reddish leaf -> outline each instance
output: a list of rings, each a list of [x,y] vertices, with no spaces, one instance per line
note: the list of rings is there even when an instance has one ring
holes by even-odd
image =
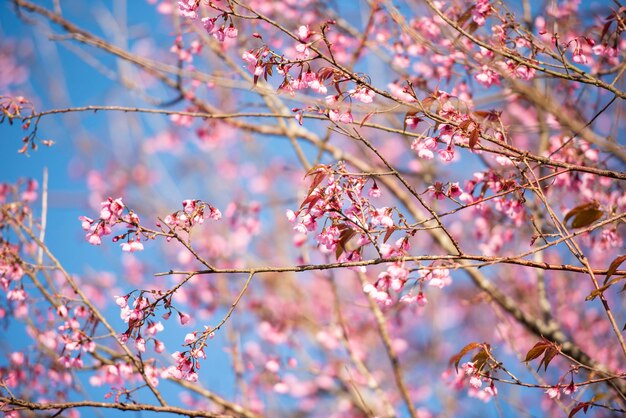
[[[305,207],[305,205],[309,204],[309,207],[313,207],[317,201],[321,199],[320,195],[316,194],[314,195],[310,195],[304,200],[299,209],[300,210]]]
[[[546,340],[543,340],[535,344],[535,346],[529,350],[523,362],[528,362],[533,360],[537,358],[542,355],[547,348],[551,346],[550,342]]]
[[[623,280],[626,279],[626,276],[619,276],[609,281],[604,283],[603,286],[599,287],[599,288],[592,291],[586,298],[587,301],[592,300],[601,295],[611,286],[618,282]],[[625,287],[619,292],[623,292],[626,288],[626,284]]]
[[[590,209],[577,214],[572,222],[572,228],[582,228],[590,225],[594,222],[600,219],[604,215],[604,211],[596,209]]]
[[[460,352],[450,358],[449,362],[450,364],[454,364],[456,370],[458,373],[458,367],[461,360],[465,355],[471,351],[481,347],[483,345],[481,344],[476,342],[472,342],[472,343],[467,344]]]
[[[568,418],[571,418],[577,413],[581,410],[586,414],[590,406],[592,406],[591,402],[581,402],[583,403],[578,403],[571,411],[568,416]]]
[[[572,209],[565,215],[564,222],[566,225],[569,220],[570,219],[575,217],[581,213],[592,210],[597,210],[599,206],[598,202],[594,201],[582,204],[577,206]]]
[[[392,234],[396,229],[395,227],[391,227],[393,228],[388,228],[386,232],[384,237],[383,242],[386,243]]]
[[[305,178],[311,175],[316,174],[319,172],[324,172],[328,170],[328,166],[323,164],[318,164],[313,167],[305,174],[304,178]]]
[[[339,237],[335,254],[337,260],[341,254],[345,251],[345,247],[348,242],[357,233],[353,229],[345,225],[341,225],[344,227]]]
[[[544,365],[544,371],[546,370],[549,364],[557,354],[561,353],[559,349],[554,343],[544,339],[535,344],[528,352],[523,362],[528,362],[533,360],[543,355],[543,357],[540,362],[537,371]]]
[[[604,283],[606,283],[612,275],[616,272],[618,268],[626,259],[626,255],[621,255],[611,262],[611,263],[607,271],[607,274]]]
[[[474,149],[478,142],[479,138],[479,129],[477,128],[471,132],[469,139],[469,145],[472,150]]]
[[[549,364],[552,360],[560,352],[554,347],[549,347],[545,352],[544,358],[541,361],[537,370],[538,372],[542,364],[544,364],[544,371],[547,371],[547,368]]]
[[[470,125],[473,121],[469,119],[468,119],[459,124],[459,128],[460,128],[465,131]]]
[[[601,296],[604,292],[609,286],[610,285],[606,285],[592,291],[585,299],[587,301],[591,301],[595,299],[596,297]]]
[[[316,175],[309,188],[309,193],[313,192],[320,184],[326,177],[327,174],[325,172],[321,172]]]
[[[485,344],[484,343],[482,350],[481,350],[473,356],[472,361],[474,363],[474,367],[479,371],[481,371],[487,363],[488,359],[490,358],[488,348],[489,350],[489,345]]]
[[[371,113],[366,114],[360,123],[360,127],[364,127],[363,126],[368,119],[376,113],[375,111],[373,112],[369,112]]]

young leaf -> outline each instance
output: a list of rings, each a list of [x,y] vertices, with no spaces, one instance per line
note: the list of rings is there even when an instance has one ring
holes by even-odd
[[[616,272],[618,268],[626,259],[626,255],[621,255],[611,262],[611,263],[607,271],[607,274],[604,283],[606,283],[612,275]]]
[[[385,234],[383,239],[383,243],[386,243],[390,237],[396,229],[396,227],[390,227],[392,228],[387,228],[387,230]]]
[[[586,414],[590,406],[594,406],[589,402],[579,402],[571,411],[568,416],[568,418],[572,418],[577,413],[581,410]]]
[[[599,205],[598,203],[594,201],[595,202],[590,202],[579,205],[573,208],[566,214],[564,219],[564,223],[567,223],[569,219],[581,212],[585,210],[592,209],[596,209],[600,206]]]
[[[547,349],[546,349],[544,357],[541,361],[537,370],[538,372],[542,364],[544,364],[544,371],[547,371],[547,368],[549,364],[552,360],[559,352],[557,348],[553,346]]]
[[[548,340],[543,340],[535,344],[535,346],[529,350],[523,362],[528,362],[533,360],[537,358],[543,354],[544,352],[551,344]]]
[[[594,222],[598,220],[604,215],[604,211],[596,209],[589,209],[577,214],[572,222],[572,228],[582,228],[590,225]]]
[[[370,112],[365,115],[360,123],[360,127],[364,127],[363,126],[368,119],[376,113],[375,111],[371,112]],[[405,122],[405,126],[406,128],[406,124]]]
[[[474,367],[479,371],[481,371],[487,363],[490,357],[489,355],[489,351],[488,350],[489,346],[485,344],[480,351],[476,353],[472,359],[473,364],[474,362]]]
[[[476,349],[482,346],[482,344],[476,342],[472,342],[472,343],[467,344],[460,352],[450,358],[449,362],[450,364],[454,364],[455,366],[456,371],[458,372],[458,367],[461,360],[465,355],[471,351]]]
[[[469,141],[469,145],[472,150],[474,149],[478,142],[479,138],[479,130],[480,129],[476,128],[470,133]]]
[[[560,352],[558,347],[553,343],[549,341],[544,339],[535,344],[528,352],[523,362],[528,362],[534,360],[542,355],[544,356],[541,360],[537,369],[537,372],[544,364],[544,371],[547,370],[548,365],[556,355]]]
[[[345,251],[345,247],[349,240],[357,234],[353,229],[349,227],[344,225],[340,234],[335,253],[337,260],[341,254]]]
[[[581,228],[587,226],[591,224],[602,217],[604,213],[603,211],[598,209],[599,205],[597,201],[593,201],[575,207],[569,211],[566,215],[564,219],[565,225],[571,219],[573,219],[571,227],[575,228]]]

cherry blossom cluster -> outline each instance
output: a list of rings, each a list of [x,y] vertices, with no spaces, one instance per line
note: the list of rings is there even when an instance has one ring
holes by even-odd
[[[178,230],[189,231],[193,226],[203,224],[205,219],[211,219],[217,221],[222,218],[222,214],[218,209],[207,203],[200,200],[195,200],[187,199],[182,202],[183,209],[170,214],[165,217],[163,221],[170,229],[174,231]]]
[[[6,363],[0,367],[0,380],[4,389],[8,389],[15,395],[21,396],[21,390],[26,387],[29,394],[35,394],[41,398],[55,396],[62,400],[64,396],[59,394],[70,392],[74,379],[71,371],[61,366],[59,362],[48,364],[35,356],[29,351],[13,351],[6,356]],[[10,411],[0,407],[4,417],[18,418],[21,416],[18,411]]]
[[[93,331],[97,322],[87,308],[82,305],[80,305],[73,309],[71,317],[67,305],[60,305],[57,309],[57,315],[64,322],[57,329],[59,332],[57,345],[62,346],[61,355],[58,360],[60,364],[67,368],[75,368],[79,369],[83,367],[82,353],[93,353],[97,345],[88,333]]]
[[[105,399],[113,398],[115,402],[120,402],[120,398],[124,395],[124,400],[131,400],[132,390],[128,389],[131,384],[144,381],[143,377],[130,362],[117,361],[112,364],[102,365],[97,369],[96,373],[89,378],[89,383],[93,386],[97,387],[105,385],[113,389],[104,395]],[[159,383],[159,378],[168,378],[163,373],[161,369],[154,366],[154,361],[148,360],[143,363],[143,372],[149,380],[152,385],[156,387]]]
[[[166,370],[167,376],[177,379],[181,379],[193,382],[198,381],[198,373],[195,371],[201,368],[197,360],[200,358],[205,359],[206,357],[203,350],[201,349],[196,352],[182,352],[177,351],[172,354],[172,356],[176,362],[176,366],[171,366]]]
[[[34,114],[35,110],[34,106],[30,100],[22,96],[6,96],[0,95],[0,123],[3,123],[7,118],[9,123],[13,123],[13,119],[20,119],[28,115],[24,113]],[[30,122],[25,122],[24,128],[26,129],[30,126]]]
[[[212,17],[202,17],[200,20],[207,33],[211,35],[220,42],[224,42],[225,38],[236,38],[238,34],[237,28],[235,28],[231,15],[226,11],[220,9],[214,6],[212,2],[208,5],[213,9],[221,12],[218,16]],[[197,20],[201,14],[200,8],[201,4],[201,0],[180,0],[177,4],[180,16],[191,21]]]
[[[366,104],[372,103],[375,97],[375,93],[367,84],[365,79],[361,80],[358,75],[347,75],[335,68],[322,66],[316,72],[311,66],[311,62],[317,60],[319,56],[311,56],[309,47],[325,37],[328,24],[323,25],[319,33],[315,31],[310,30],[309,26],[303,25],[296,30],[299,40],[295,48],[298,53],[289,58],[282,54],[274,53],[267,45],[246,51],[242,54],[242,58],[248,65],[248,69],[254,76],[255,84],[261,76],[266,80],[275,72],[284,78],[278,89],[280,91],[285,91],[292,95],[299,90],[308,89],[325,96],[323,105],[303,108],[293,108],[297,121],[302,125],[302,116],[305,111],[311,111],[327,115],[332,122],[351,124],[354,120],[351,109],[351,101],[353,100]],[[337,94],[327,95],[330,85],[336,90]],[[350,82],[352,89],[343,85]],[[346,107],[343,102],[349,102]]]
[[[124,214],[126,207],[121,198],[114,199],[110,197],[105,201],[101,203],[101,208],[99,218],[95,220],[85,216],[79,216],[83,230],[87,231],[86,238],[89,243],[93,245],[100,245],[102,242],[102,237],[112,233],[112,228],[119,224],[125,224],[128,229],[126,233],[113,237],[114,242],[127,237],[127,240],[121,244],[122,251],[129,252],[142,251],[144,247],[141,241],[141,236],[139,227],[140,223],[139,217],[131,210]]]
[[[494,383],[494,380],[482,374],[481,370],[475,366],[475,362],[467,362],[462,364],[460,368],[453,377],[453,380],[449,383],[451,387],[457,390],[461,390],[466,387],[468,388],[468,396],[479,399],[486,403],[499,393]],[[446,372],[443,377],[448,377],[450,373]],[[487,383],[487,386],[483,387],[483,383]]]
[[[0,230],[4,231],[0,239],[0,289],[6,293],[6,300],[10,303],[7,308],[0,305],[0,318],[4,318],[8,311],[18,318],[23,318],[28,316],[30,302],[28,293],[23,286],[22,279],[25,273],[29,269],[28,264],[24,261],[24,257],[32,254],[36,247],[32,244],[28,245],[14,243],[12,234],[8,233],[10,227],[15,226],[13,221],[24,222],[32,216],[32,211],[30,204],[38,198],[38,182],[32,179],[21,179],[14,184],[0,183]]]
[[[152,341],[153,346],[155,353],[160,353],[164,351],[165,347],[162,341],[156,338],[158,333],[164,331],[164,326],[162,322],[155,319],[158,307],[161,305],[167,310],[161,317],[165,320],[169,319],[174,308],[171,303],[172,295],[156,291],[148,292],[144,291],[133,297],[134,292],[125,295],[116,297],[115,300],[120,309],[120,317],[128,326],[125,332],[121,334],[120,340],[125,343],[131,338],[134,342],[135,349],[140,353],[145,353],[148,342]],[[190,320],[190,315],[177,311],[181,325],[186,325]],[[132,303],[129,306],[129,299],[133,296]]]
[[[33,103],[28,99],[22,96],[8,96],[0,95],[0,124],[7,120],[11,125],[15,119],[22,121],[22,129],[26,131],[30,129],[33,118],[36,112]],[[17,151],[26,155],[29,148],[34,151],[38,148],[38,142],[48,147],[53,145],[54,141],[47,139],[41,139],[37,137],[37,127],[38,118],[33,129],[25,136],[22,139],[23,146]]]
[[[366,176],[352,176],[346,170],[344,165],[340,163],[334,170],[331,166],[321,165],[311,170],[308,175],[313,177],[307,196],[297,211],[288,210],[286,214],[289,221],[295,224],[293,228],[298,234],[296,241],[302,243],[307,233],[318,230],[318,221],[323,221],[322,231],[316,237],[319,251],[324,254],[334,253],[339,261],[360,261],[364,245],[373,244],[381,256],[404,253],[408,248],[408,239],[398,239],[394,247],[378,240],[398,229],[406,227],[403,216],[391,207],[375,207],[369,199],[380,195],[380,190],[374,181],[367,192],[365,187],[369,180]],[[394,220],[393,214],[398,213],[398,221]],[[354,243],[354,249],[351,249],[349,243]]]

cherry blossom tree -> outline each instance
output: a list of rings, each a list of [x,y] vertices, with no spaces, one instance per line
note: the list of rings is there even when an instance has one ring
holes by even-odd
[[[449,0],[332,2],[305,0],[163,0],[99,2],[13,0],[1,5],[10,29],[0,41],[0,104],[6,177],[20,177],[0,184],[2,359],[0,363],[0,410],[7,416],[116,416],[123,411],[196,417],[330,416],[341,417],[527,416],[620,416],[626,413],[625,266],[626,171],[625,127],[626,7],[614,2]],[[32,159],[44,160],[45,170],[29,169]]]

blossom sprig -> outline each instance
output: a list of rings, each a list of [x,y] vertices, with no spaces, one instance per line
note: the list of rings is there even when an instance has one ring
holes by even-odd
[[[154,290],[135,290],[125,295],[115,296],[115,302],[120,308],[120,317],[127,325],[127,329],[120,336],[120,340],[125,343],[130,340],[134,340],[135,347],[139,353],[144,353],[146,350],[146,345],[149,341],[153,341],[155,353],[160,353],[165,350],[165,346],[163,342],[155,337],[164,330],[164,325],[157,317],[158,309],[164,309],[165,313],[160,317],[165,321],[169,320],[174,311],[178,313],[180,325],[184,326],[190,322],[191,316],[178,310],[172,303],[172,299],[176,288],[168,291]],[[128,302],[132,299],[132,303]]]
[[[220,210],[209,204],[200,200],[187,199],[182,202],[183,209],[172,213],[166,216],[163,221],[172,231],[181,230],[188,232],[196,225],[203,224],[205,219],[211,219],[217,221],[219,221],[222,217]],[[160,221],[156,226],[162,227]]]
[[[27,131],[31,128],[32,120],[35,119],[34,127],[27,135],[22,138],[23,146],[17,151],[22,154],[26,154],[29,148],[34,151],[38,149],[38,142],[48,147],[53,145],[55,141],[48,139],[38,139],[37,134],[38,122],[41,116],[36,114],[35,106],[30,100],[22,96],[4,96],[0,95],[0,124],[7,120],[11,126],[15,118],[22,121],[22,129]]]
[[[201,18],[200,20],[205,30],[217,40],[220,42],[224,42],[226,38],[236,38],[238,35],[238,30],[235,26],[233,21],[231,12],[216,7],[214,3],[208,1],[207,5],[214,10],[221,12],[216,16],[212,17],[208,16]],[[198,0],[179,0],[177,3],[179,15],[187,20],[191,22],[198,20],[201,13],[200,7],[202,3]]]
[[[339,163],[335,168],[327,165],[319,165],[311,169],[306,176],[312,178],[306,197],[297,211],[287,210],[286,217],[294,225],[293,229],[302,236],[318,230],[318,221],[322,221],[324,226],[317,236],[318,249],[322,254],[334,253],[338,261],[356,261],[360,258],[365,247],[371,244],[381,257],[388,257],[393,251],[408,248],[408,237],[412,234],[402,213],[391,207],[377,207],[371,202],[380,194],[377,184],[373,184],[369,191],[365,187],[369,180],[368,176],[361,176],[348,173],[343,163]],[[395,247],[385,245],[393,233],[399,230],[407,230],[407,235],[396,242]]]
[[[114,199],[110,197],[105,201],[101,202],[101,208],[98,220],[83,216],[79,217],[83,229],[87,231],[86,238],[89,243],[93,245],[101,245],[102,241],[102,237],[112,234],[113,228],[118,225],[123,225],[127,228],[126,232],[113,237],[111,241],[116,242],[125,239],[127,240],[121,243],[122,251],[129,252],[142,251],[144,247],[140,239],[153,238],[153,234],[150,233],[141,226],[139,217],[135,212],[127,208],[121,198]]]

